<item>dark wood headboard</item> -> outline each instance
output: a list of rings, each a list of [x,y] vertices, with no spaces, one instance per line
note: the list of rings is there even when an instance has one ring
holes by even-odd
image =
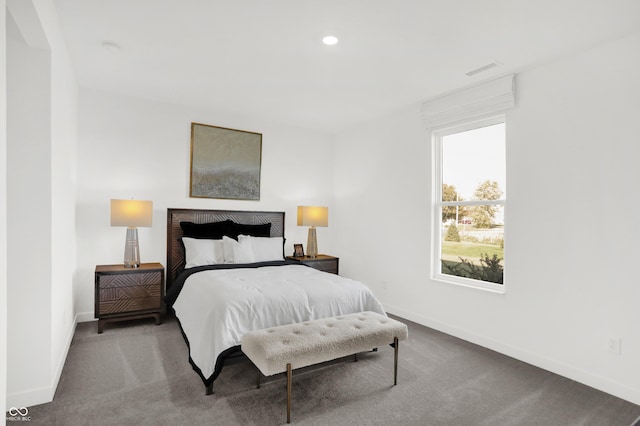
[[[179,209],[169,208],[167,211],[167,270],[166,289],[168,290],[173,284],[179,273],[183,270],[185,263],[185,258],[184,247],[180,239],[184,235],[179,223],[183,221],[188,221],[196,223],[206,223],[230,220],[240,224],[258,224],[271,223],[271,237],[284,237],[285,212],[277,212],[241,211],[219,210],[185,209]]]

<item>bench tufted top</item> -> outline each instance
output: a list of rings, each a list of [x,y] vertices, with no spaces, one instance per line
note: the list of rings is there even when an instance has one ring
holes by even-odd
[[[408,337],[408,329],[406,325],[396,320],[374,312],[363,312],[263,329],[245,334],[242,339],[242,350],[253,362],[264,375],[268,376],[286,371],[287,363],[291,363],[293,369],[299,368],[370,350],[374,348],[393,343],[395,337],[402,341]]]

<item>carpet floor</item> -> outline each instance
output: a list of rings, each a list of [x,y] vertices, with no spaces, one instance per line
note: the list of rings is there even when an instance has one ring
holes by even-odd
[[[566,425],[629,426],[640,416],[639,406],[533,366],[417,324],[405,321],[409,326],[409,340],[400,343],[398,386],[393,386],[393,348],[385,347],[375,352],[360,354],[356,363],[352,357],[294,371],[292,405],[292,423],[302,425],[527,425],[562,426]],[[260,390],[255,387],[257,370],[245,359],[226,366],[215,383],[213,395],[206,396],[204,385],[188,363],[188,352],[176,320],[167,317],[159,327],[149,320],[107,324],[103,334],[98,335],[96,323],[78,323],[54,400],[50,403],[29,407],[30,425],[277,425],[286,423],[286,378],[282,375],[264,378]]]

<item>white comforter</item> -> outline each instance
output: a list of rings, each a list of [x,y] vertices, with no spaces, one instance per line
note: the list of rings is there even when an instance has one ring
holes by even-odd
[[[196,273],[188,277],[173,307],[189,342],[191,359],[201,370],[205,379],[213,374],[218,355],[226,349],[239,345],[244,334],[250,331],[286,324],[364,311],[371,311],[385,314],[382,306],[369,289],[361,283],[336,275],[323,272],[301,265],[286,265],[255,268],[209,270]]]

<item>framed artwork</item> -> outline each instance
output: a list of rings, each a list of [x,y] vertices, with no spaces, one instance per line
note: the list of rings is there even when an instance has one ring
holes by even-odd
[[[196,123],[191,123],[191,130],[190,197],[247,200],[260,200],[260,186],[262,134]]]
[[[302,244],[294,244],[294,251],[293,256],[296,257],[304,257],[304,253],[303,246]]]

